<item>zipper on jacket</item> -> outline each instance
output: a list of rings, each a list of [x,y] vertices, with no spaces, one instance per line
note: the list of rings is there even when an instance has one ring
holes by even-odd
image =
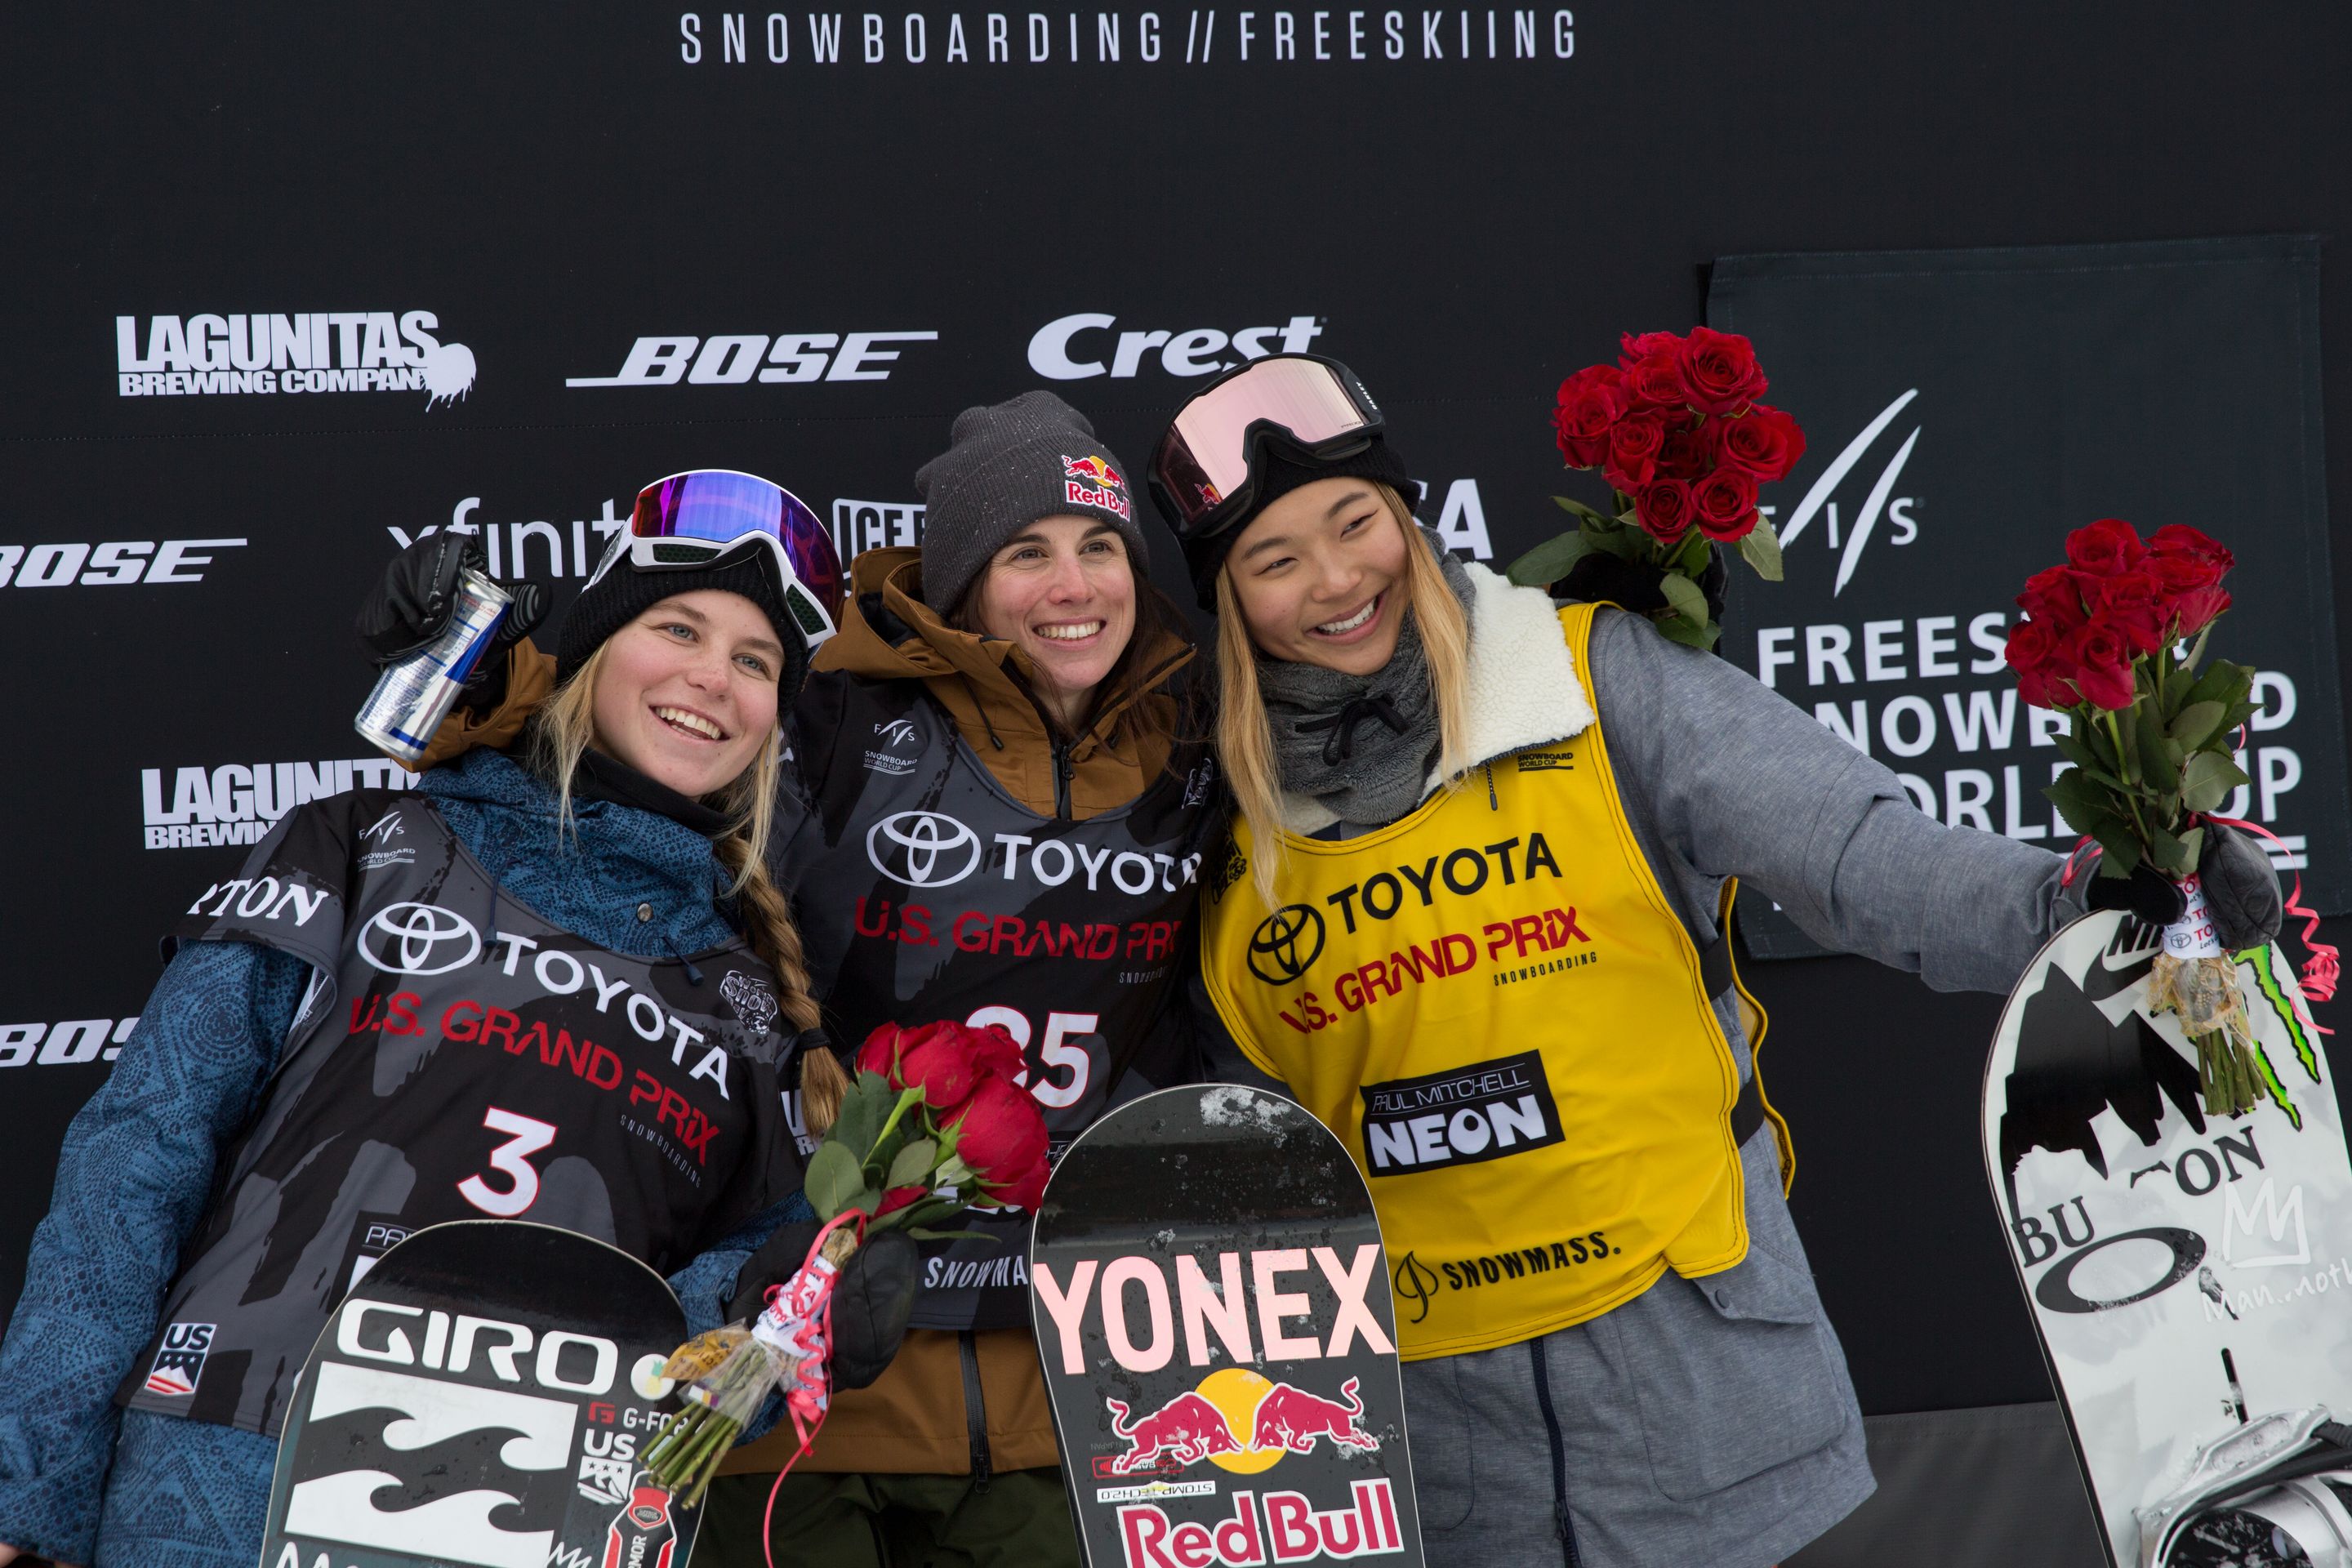
[[[974,1491],[984,1493],[991,1488],[992,1466],[984,1400],[977,1355],[975,1331],[968,1329],[960,1331],[959,1342]]]
[[[1069,757],[1069,746],[1057,739],[1052,742],[1051,758],[1055,774],[1055,816],[1068,820],[1072,816],[1069,787],[1074,774],[1074,767]]]
[[[1555,1533],[1562,1543],[1566,1568],[1581,1568],[1581,1561],[1568,1499],[1566,1450],[1561,1428],[1551,1397],[1541,1335],[1527,1342],[1530,1352],[1534,1391],[1546,1428],[1552,1460],[1555,1498]]]

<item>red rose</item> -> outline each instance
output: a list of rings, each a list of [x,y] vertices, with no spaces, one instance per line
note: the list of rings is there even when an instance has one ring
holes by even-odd
[[[2054,666],[2060,651],[2060,638],[2046,623],[2030,618],[2019,621],[2009,629],[2004,658],[2019,677],[2021,695],[2031,705],[2053,709],[2071,705],[2071,695],[2053,683],[2065,673]]]
[[[1727,465],[1717,468],[1692,488],[1693,504],[1696,524],[1707,537],[1719,542],[1737,542],[1753,530],[1757,520],[1755,505],[1757,485],[1753,477]]]
[[[2078,571],[2098,576],[2113,575],[2135,567],[2147,552],[2132,525],[2121,520],[2104,518],[2072,531],[2065,542],[2068,563]]]
[[[2113,626],[2122,636],[2132,655],[2153,653],[2165,645],[2171,610],[2155,575],[2146,563],[2110,577],[2082,576],[2081,583],[2084,601],[2096,619]]]
[[[1620,371],[1608,365],[1593,365],[1581,370],[1560,384],[1554,416],[1558,445],[1568,466],[1585,469],[1598,466],[1607,458],[1611,427],[1625,412],[1627,404]]]
[[[1636,495],[1637,520],[1643,530],[1663,542],[1673,542],[1686,532],[1694,519],[1695,507],[1691,485],[1682,479],[1664,479],[1641,489]]]
[[[857,1052],[856,1070],[859,1072],[872,1071],[889,1079],[896,1069],[898,1039],[901,1032],[897,1025],[885,1023],[872,1030]]]
[[[2208,563],[2213,569],[2215,581],[2234,565],[2234,556],[2228,549],[2194,528],[2179,524],[2169,524],[2158,529],[2148,540],[2147,546],[2152,553],[2168,556],[2182,556]]]
[[[2129,708],[2136,699],[2136,686],[2125,637],[2114,626],[2095,619],[2069,632],[2062,658],[2070,668],[2065,672],[2085,700],[2103,709],[2116,710]]]
[[[2053,566],[2032,575],[2015,601],[2030,617],[2049,624],[2053,631],[2062,632],[2082,624],[2088,616],[2077,574],[2063,566]]]
[[[1651,480],[1665,438],[1665,426],[1655,413],[1632,414],[1619,420],[1610,431],[1606,475],[1612,486],[1628,492],[1636,491]]]
[[[1625,373],[1624,383],[1634,408],[1681,410],[1687,405],[1688,394],[1684,384],[1678,354],[1671,349],[1651,353],[1638,361]]]
[[[1784,411],[1758,403],[1743,416],[1720,420],[1717,445],[1719,460],[1753,476],[1759,483],[1780,480],[1791,471],[1806,447],[1803,434],[1794,418]]]
[[[1032,1095],[1003,1078],[992,1075],[982,1079],[960,1116],[948,1127],[954,1139],[954,1153],[995,1196],[1005,1197],[1009,1189],[1028,1190],[1032,1178],[1037,1190],[1042,1191],[1047,1148],[1047,1136],[1041,1111]]]
[[[1684,340],[1675,334],[1663,331],[1639,334],[1622,333],[1619,369],[1629,371],[1643,360],[1661,353],[1672,354],[1678,359]]]
[[[983,1069],[1010,1079],[1018,1079],[1026,1068],[1021,1047],[1003,1025],[992,1023],[977,1029],[965,1026],[975,1058]]]
[[[876,1212],[877,1217],[910,1205],[927,1195],[929,1189],[919,1184],[887,1189]]]
[[[1715,465],[1716,456],[1715,421],[1701,421],[1686,415],[1678,418],[1670,415],[1654,477],[1696,480]]]
[[[2165,616],[2171,626],[2171,636],[2177,638],[2193,637],[2231,605],[2231,595],[2218,584],[2223,570],[2204,560],[2186,554],[2152,553],[2143,567],[2155,582]]]
[[[922,1089],[925,1105],[935,1111],[948,1110],[962,1104],[989,1074],[981,1063],[977,1047],[987,1033],[953,1023],[938,1023],[903,1033],[899,1044],[899,1077],[892,1080],[900,1087]]]
[[[1767,382],[1747,337],[1696,326],[1682,346],[1679,368],[1691,404],[1706,414],[1726,415],[1740,411],[1766,390]]]

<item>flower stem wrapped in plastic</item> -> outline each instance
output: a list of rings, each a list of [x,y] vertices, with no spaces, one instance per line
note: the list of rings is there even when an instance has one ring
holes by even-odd
[[[940,1023],[908,1031],[888,1024],[874,1031],[859,1052],[857,1075],[806,1169],[804,1194],[824,1225],[805,1261],[791,1278],[769,1289],[766,1306],[755,1318],[699,1335],[675,1352],[663,1373],[682,1384],[683,1408],[646,1452],[645,1467],[686,1506],[697,1505],[721,1461],[772,1394],[780,1391],[804,1455],[826,1415],[831,1395],[832,1295],[842,1268],[865,1238],[900,1227],[917,1240],[952,1239],[967,1234],[936,1228],[968,1207],[1032,1207],[1042,1194],[1046,1173],[1047,1135],[1034,1100],[1013,1080],[1024,1068],[1021,1052],[1003,1030]]]

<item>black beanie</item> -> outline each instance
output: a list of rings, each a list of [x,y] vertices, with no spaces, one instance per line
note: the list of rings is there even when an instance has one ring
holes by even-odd
[[[734,593],[751,600],[765,613],[783,649],[785,668],[780,675],[781,701],[789,702],[805,676],[809,657],[806,643],[769,574],[751,552],[766,547],[752,544],[732,563],[703,567],[638,570],[628,558],[629,536],[625,531],[613,540],[614,559],[581,593],[565,616],[558,637],[557,680],[569,680],[604,641],[653,605],[674,595],[708,588]]]
[[[998,549],[1021,530],[1046,516],[1067,514],[1103,519],[1122,539],[1138,579],[1149,570],[1148,549],[1136,520],[1126,469],[1097,437],[1087,418],[1051,393],[1039,389],[998,405],[967,407],[952,423],[950,449],[924,465],[915,475],[916,489],[927,507],[922,537],[922,601],[943,617],[952,611]]]
[[[1319,460],[1271,442],[1264,443],[1251,469],[1255,489],[1249,511],[1213,534],[1181,541],[1201,607],[1213,612],[1216,606],[1215,580],[1229,552],[1250,522],[1276,499],[1306,485],[1328,479],[1354,478],[1376,481],[1395,489],[1411,513],[1418,499],[1416,487],[1383,437],[1375,435],[1364,449],[1343,457]]]

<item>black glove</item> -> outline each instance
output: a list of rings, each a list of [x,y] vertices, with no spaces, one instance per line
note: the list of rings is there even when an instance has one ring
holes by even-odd
[[[2209,913],[2214,920],[2217,938],[2226,952],[2235,952],[2275,941],[2283,926],[2284,904],[2273,868],[2259,845],[2248,835],[2209,820],[2205,824],[2198,870]],[[2185,911],[2185,898],[2177,883],[2143,862],[2128,878],[2094,876],[2084,901],[2091,910],[2123,910],[2151,925],[2169,926]]]
[[[454,611],[459,574],[464,568],[488,572],[478,536],[439,530],[394,554],[379,583],[364,596],[355,618],[355,631],[376,665],[389,665],[417,652],[445,630]],[[539,584],[500,584],[513,597],[505,618],[466,686],[464,703],[478,712],[493,707],[504,697],[508,650],[541,623],[547,611],[547,594]]]
[[[1551,588],[1555,598],[1612,603],[1629,611],[1643,615],[1669,606],[1661,586],[1664,569],[1650,562],[1631,562],[1601,550],[1591,550],[1577,561],[1566,576]],[[1711,548],[1709,567],[1696,582],[1705,597],[1710,618],[1721,623],[1728,575],[1722,551]]]
[[[922,1258],[913,1240],[899,1229],[870,1236],[847,1260],[835,1284],[831,1303],[833,1378],[836,1387],[853,1389],[867,1386],[880,1376],[895,1356],[907,1328],[919,1280]],[[803,1263],[822,1226],[814,1222],[793,1222],[781,1226],[744,1265],[739,1276],[739,1289],[728,1308],[729,1321],[747,1321],[763,1308],[768,1287],[789,1280]]]

